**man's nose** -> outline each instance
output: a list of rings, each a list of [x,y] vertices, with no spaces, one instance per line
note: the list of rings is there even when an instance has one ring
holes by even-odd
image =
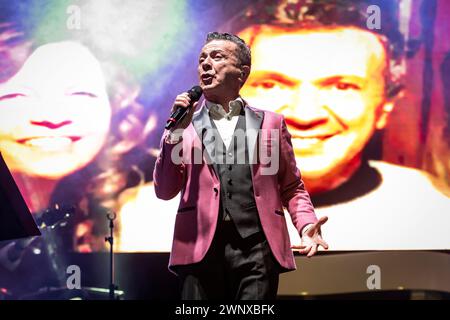
[[[303,85],[295,91],[289,105],[284,107],[282,113],[285,117],[287,123],[301,130],[305,130],[324,123],[328,121],[328,114],[323,102],[317,89],[313,86]]]
[[[208,71],[212,69],[212,66],[210,61],[209,58],[206,58],[201,64],[201,69],[204,71]]]

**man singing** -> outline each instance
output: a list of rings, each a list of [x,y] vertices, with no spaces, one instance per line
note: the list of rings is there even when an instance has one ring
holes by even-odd
[[[313,256],[321,245],[326,250],[328,246],[321,236],[321,226],[328,220],[325,216],[318,220],[296,164],[290,136],[282,115],[250,107],[238,93],[249,75],[251,66],[250,49],[240,37],[226,33],[209,33],[200,54],[198,66],[199,80],[205,99],[198,111],[194,113],[197,103],[193,104],[185,117],[171,130],[164,133],[154,172],[155,191],[158,198],[167,200],[173,198],[181,191],[181,198],[176,220],[169,268],[182,279],[182,299],[276,299],[279,274],[296,268],[292,249],[298,249],[300,253]],[[295,226],[302,238],[302,244],[291,246],[285,220],[283,207],[287,209]],[[189,107],[192,101],[186,92],[176,97],[172,110]],[[267,156],[277,170],[268,170]],[[201,157],[194,155],[200,151]]]

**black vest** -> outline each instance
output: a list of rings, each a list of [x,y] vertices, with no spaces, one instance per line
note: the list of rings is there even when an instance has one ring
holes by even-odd
[[[212,127],[215,131],[214,135],[216,140],[214,151],[212,155],[215,170],[219,177],[221,186],[220,205],[219,220],[232,220],[234,223],[240,235],[244,238],[258,232],[262,231],[253,191],[252,176],[251,166],[248,159],[248,148],[246,138],[246,125],[244,108],[242,108],[229,149],[225,151],[225,146],[212,119],[211,122]]]

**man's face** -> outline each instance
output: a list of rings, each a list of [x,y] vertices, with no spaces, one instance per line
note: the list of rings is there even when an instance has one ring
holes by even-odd
[[[99,63],[88,49],[79,44],[70,42],[62,42],[43,45],[33,52],[16,75],[0,85],[0,149],[11,170],[29,175],[55,179],[61,178],[85,166],[94,158],[105,142],[109,128],[111,116],[111,109],[106,91],[106,86]]]
[[[231,41],[223,40],[213,40],[204,45],[200,54],[198,68],[199,82],[207,99],[219,97],[227,96],[231,93],[238,93],[241,86],[241,71],[237,56],[237,45]]]
[[[255,37],[252,46],[252,72],[241,92],[252,104],[283,114],[291,134],[295,154],[305,180],[318,180],[343,171],[350,162],[361,157],[362,150],[376,129],[384,126],[385,112],[383,114],[386,59],[384,47],[376,36],[371,33],[357,29],[344,29],[297,31],[289,31],[266,27]],[[239,35],[245,39],[251,31],[246,30]]]

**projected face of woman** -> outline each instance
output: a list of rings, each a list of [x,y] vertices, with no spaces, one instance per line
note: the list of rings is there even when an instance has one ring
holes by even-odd
[[[87,48],[75,42],[62,42],[43,45],[31,54],[17,74],[5,82],[0,84],[0,149],[11,171],[18,172],[33,176],[57,179],[67,175],[87,165],[96,155],[104,144],[110,126],[111,110],[106,91],[106,86],[99,63]]]
[[[377,37],[369,32],[349,28],[287,31],[268,27],[249,37],[245,31],[240,35],[245,38],[253,38],[252,48],[252,71],[241,94],[256,106],[262,107],[284,114],[291,135],[295,154],[298,159],[300,169],[306,182],[315,182],[316,191],[325,190],[341,183],[346,179],[345,172],[349,171],[348,167],[360,160],[362,151],[376,129],[383,128],[389,107],[384,94],[385,84],[384,73],[386,66],[385,49]],[[330,177],[336,180],[330,183]]]

